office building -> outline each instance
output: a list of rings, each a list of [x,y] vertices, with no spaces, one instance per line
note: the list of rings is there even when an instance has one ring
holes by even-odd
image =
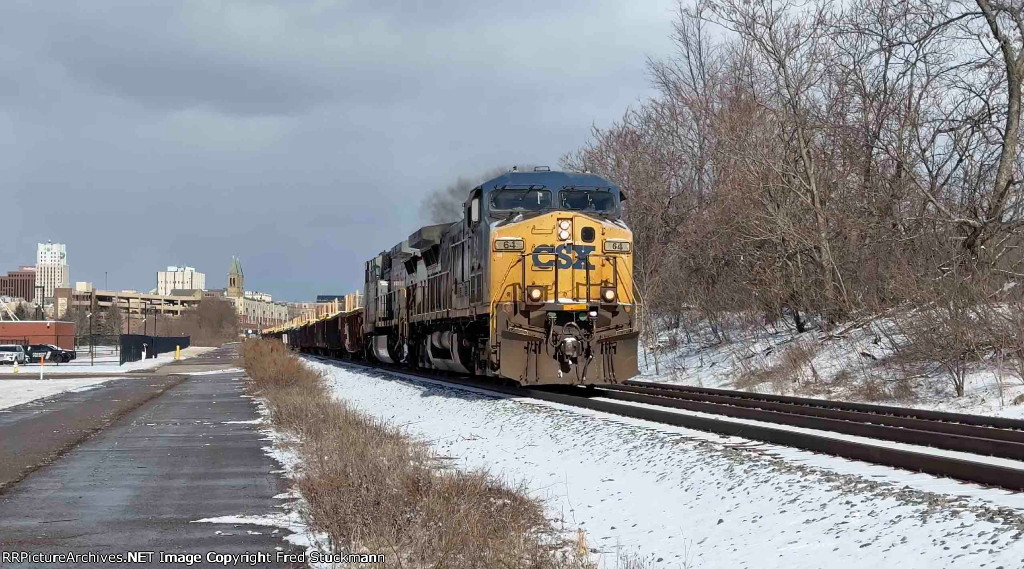
[[[35,296],[35,292],[36,276],[35,267],[27,267],[23,266],[16,271],[10,271],[4,276],[0,276],[0,296],[6,296],[21,299],[25,301],[32,301]]]
[[[185,266],[181,267],[175,266],[168,266],[166,271],[158,271],[158,285],[156,290],[156,294],[161,295],[171,295],[171,291],[176,290],[202,290],[206,288],[205,278],[205,274],[197,271],[192,267]]]
[[[69,274],[65,244],[48,242],[44,243],[38,243],[35,282],[35,299],[38,304],[44,305],[52,302],[55,288],[70,288]],[[43,298],[37,298],[41,292]]]

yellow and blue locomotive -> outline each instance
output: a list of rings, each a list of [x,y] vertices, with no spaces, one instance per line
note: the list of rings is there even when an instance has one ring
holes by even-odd
[[[469,193],[461,222],[423,227],[393,249],[381,253],[365,264],[365,308],[359,319],[365,355],[385,362],[507,378],[523,384],[594,384],[622,382],[636,374],[638,330],[632,268],[632,234],[621,218],[623,195],[615,184],[592,174],[544,171],[510,172],[481,184]]]

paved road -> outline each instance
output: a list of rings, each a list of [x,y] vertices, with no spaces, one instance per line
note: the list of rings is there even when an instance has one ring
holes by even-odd
[[[258,418],[251,400],[243,397],[238,373],[190,376],[127,414],[43,468],[38,469],[0,495],[0,551],[68,552],[125,552],[130,550],[199,553],[214,551],[221,553],[263,552],[275,556],[278,546],[293,554],[301,551],[281,540],[281,533],[271,534],[274,528],[190,523],[198,519],[234,515],[263,515],[276,512],[282,503],[272,497],[286,490],[283,480],[273,472],[279,467],[263,452],[257,425],[236,422]],[[228,348],[161,370],[165,372],[228,363]],[[22,425],[32,423],[31,415],[0,424],[0,439],[32,436]],[[76,414],[89,414],[82,407],[53,405],[51,413],[68,419]],[[3,567],[47,567],[52,565],[21,563]],[[157,383],[158,379],[137,378],[133,381]],[[292,566],[288,564],[263,563],[258,566]]]
[[[53,460],[89,436],[146,402],[185,380],[188,376],[176,375],[121,378],[95,387],[86,391],[65,393],[0,410],[0,492],[38,468]]]

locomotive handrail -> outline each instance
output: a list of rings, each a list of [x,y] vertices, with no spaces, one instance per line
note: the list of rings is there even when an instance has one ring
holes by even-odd
[[[491,296],[489,304],[489,311],[494,312],[496,305],[501,299],[503,288],[517,262],[520,264],[522,269],[522,279],[520,289],[523,295],[523,302],[526,303],[525,288],[525,254],[520,254],[518,259],[514,260],[507,270],[500,284],[495,291],[491,291]],[[489,324],[491,335],[495,334],[497,325],[496,318],[489,318]],[[515,293],[512,298],[515,298]]]
[[[635,280],[632,279],[632,274],[630,280],[629,285],[630,285],[627,289],[629,292],[629,296],[632,304],[639,304],[636,299]],[[619,268],[616,262],[615,272],[616,278],[616,283],[618,280],[618,270]]]

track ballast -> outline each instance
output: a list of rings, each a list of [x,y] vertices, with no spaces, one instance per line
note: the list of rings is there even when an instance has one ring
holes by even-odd
[[[483,379],[360,361],[340,360],[358,366],[488,391],[510,396],[531,398],[628,417],[797,448],[834,456],[1012,490],[1024,490],[1024,463],[1020,469],[984,461],[986,456],[1024,462],[1024,421],[1001,418],[787,396],[776,396],[737,391],[632,381],[622,385],[608,385],[586,389],[581,387],[536,388],[505,385]],[[898,446],[885,446],[886,441],[976,455],[978,459],[916,451]],[[869,442],[828,436],[827,432],[873,439]],[[798,428],[778,428],[764,423]],[[721,419],[707,415],[722,415]]]

